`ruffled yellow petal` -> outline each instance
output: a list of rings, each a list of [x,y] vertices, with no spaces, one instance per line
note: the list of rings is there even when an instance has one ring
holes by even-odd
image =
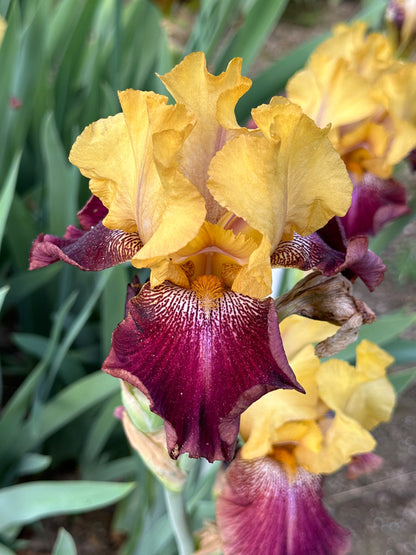
[[[199,231],[198,235],[183,248],[173,255],[172,259],[175,264],[184,266],[191,281],[202,275],[217,275],[227,286],[231,287],[235,278],[241,267],[248,263],[251,253],[257,248],[258,244],[253,238],[241,233],[235,235],[232,230],[227,230],[217,225],[205,222]]]
[[[393,117],[394,125],[395,129],[390,149],[389,149],[386,157],[386,161],[390,166],[394,166],[404,159],[410,151],[416,147],[416,122],[411,122],[398,119]]]
[[[357,21],[352,24],[354,25],[341,24],[335,25],[332,31],[332,36],[325,40],[316,48],[315,52],[319,53],[323,53],[336,58],[344,57],[349,60],[352,60],[357,50],[361,50],[364,42],[367,28],[367,24],[362,21]]]
[[[396,164],[404,158],[416,145],[416,64],[410,63],[406,64],[402,64],[397,71],[391,71],[386,73],[379,81],[379,86],[385,96],[385,107],[393,122],[387,120],[387,124],[391,128],[393,123],[393,128],[391,131],[391,143],[387,157],[387,162],[392,165]]]
[[[230,211],[243,219],[252,227],[267,236],[272,246],[280,241],[284,228],[286,217],[287,194],[283,175],[279,174],[278,156],[280,139],[270,141],[265,138],[251,135],[242,135],[229,141],[213,159],[210,168],[208,186],[214,197]]]
[[[298,315],[291,315],[283,320],[280,324],[280,330],[285,351],[289,361],[306,346],[311,344],[320,342],[333,335],[338,331],[339,327],[328,322],[314,320]]]
[[[248,264],[240,272],[233,285],[233,289],[237,292],[257,297],[267,296],[271,291],[271,269],[270,262],[271,240],[279,241],[284,227],[285,196],[283,186],[273,186],[278,181],[276,157],[278,149],[263,137],[242,135],[229,141],[211,162],[208,186],[218,202],[264,235],[259,247],[252,255]]]
[[[242,267],[234,279],[232,286],[233,291],[257,298],[262,298],[268,296],[272,290],[272,277],[270,259],[270,243],[267,237],[264,236],[259,246],[251,255],[247,264]]]
[[[386,376],[386,368],[394,362],[393,357],[373,343],[363,340],[357,348],[357,356],[356,369],[357,373],[365,377],[367,381],[356,388],[347,403],[344,410],[346,414],[351,416],[367,429],[370,430],[380,423],[390,419],[395,403],[395,392],[390,382]]]
[[[302,112],[300,107],[281,97],[274,97],[269,104],[253,110],[253,118],[266,137],[280,138],[279,150],[277,158],[278,165],[276,169],[279,176],[278,185],[283,186],[286,203],[286,217],[283,240],[292,238],[293,231],[305,236],[324,226],[332,216],[345,214],[351,204],[352,185],[344,165],[328,138],[328,130],[318,128],[312,120]],[[278,244],[272,242],[274,248]]]
[[[295,450],[295,454],[298,464],[310,472],[319,474],[324,473],[330,473],[334,472],[349,461],[353,455],[372,451],[377,444],[371,434],[352,418],[341,413],[336,414],[334,418],[329,419],[321,424],[321,429],[323,429],[323,440],[321,445],[321,449],[317,452],[311,449],[304,443],[300,443]]]
[[[345,407],[345,414],[349,415],[362,425],[365,429],[370,430],[380,423],[389,421],[395,404],[395,393],[391,384],[387,378],[381,378],[364,384],[357,388],[349,400]]]
[[[331,359],[321,364],[317,378],[319,388],[320,396],[329,408],[335,411],[343,411],[355,389],[360,385],[365,382],[366,378],[361,372],[357,372],[356,369],[345,361],[335,359]]]
[[[295,421],[307,421],[316,419],[319,415],[318,396],[315,376],[319,366],[319,360],[314,354],[314,348],[310,345],[304,349],[291,361],[291,365],[299,381],[305,389],[306,394],[301,394],[297,392],[288,390],[278,390],[267,394],[251,405],[241,416],[240,433],[246,442],[242,449],[242,457],[248,459],[266,455],[271,452],[275,443],[279,441],[279,430],[285,423]]]
[[[371,96],[372,86],[367,80],[355,71],[350,69],[346,60],[333,58],[325,54],[314,54],[309,61],[307,68],[295,74],[287,84],[288,98],[295,103],[300,105],[305,113],[312,118],[319,127],[324,127],[330,122],[333,128],[358,121],[371,115],[377,110],[377,104]]]
[[[196,124],[192,134],[186,142],[182,152],[181,170],[199,190],[206,200],[209,221],[216,223],[223,212],[220,207],[211,196],[206,186],[208,167],[213,156],[224,144],[228,138],[227,130],[235,130],[239,128],[234,113],[235,106],[238,100],[251,86],[251,80],[241,76],[242,59],[238,58],[233,59],[229,64],[226,71],[217,76],[212,75],[207,71],[205,56],[201,51],[189,55],[171,71],[160,78],[177,102],[182,103],[196,116]]]
[[[377,379],[385,376],[387,367],[391,365],[394,361],[394,358],[388,353],[375,344],[367,340],[363,340],[356,348],[356,369],[357,373],[362,374],[368,380]]]
[[[147,259],[165,256],[179,249],[195,236],[204,220],[205,214],[204,200],[193,185],[178,169],[178,154],[192,129],[194,122],[193,118],[182,105],[171,106],[166,104],[166,98],[150,93],[128,90],[120,94],[120,100],[128,129],[136,165],[136,215],[139,233],[145,244],[134,258],[136,266],[140,260],[145,267]]]
[[[70,152],[69,159],[74,165],[78,166],[82,174],[90,180],[90,190],[97,196],[110,211],[103,223],[111,229],[121,229],[126,232],[137,232],[136,209],[136,198],[134,192],[135,170],[135,162],[128,132],[123,115],[121,112],[115,116],[100,120],[89,125],[76,140]],[[126,184],[122,189],[121,184]]]
[[[101,199],[109,211],[103,222],[108,228],[121,229],[128,232],[137,231],[145,245],[131,260],[136,267],[149,267],[159,263],[171,253],[182,247],[196,235],[205,218],[205,206],[204,199],[193,185],[178,169],[178,155],[194,124],[194,117],[187,112],[183,105],[168,106],[166,97],[147,92],[128,90],[119,93],[123,113],[106,120],[101,120],[89,126],[77,140],[70,154],[70,160],[80,167],[82,173],[89,178],[91,191]]]
[[[344,361],[332,359],[322,364],[317,375],[320,398],[332,409],[338,413],[342,412],[357,421],[368,430],[380,423],[389,419],[394,406],[395,399],[394,390],[385,376],[387,366],[393,362],[393,358],[387,353],[374,344],[365,340],[357,348],[357,364],[355,369]]]
[[[386,72],[378,82],[380,89],[380,98],[382,101],[384,95],[385,108],[397,118],[407,120],[416,124],[416,64],[412,63],[403,63],[398,66],[397,71],[392,71]]]
[[[333,36],[328,39],[319,45],[315,51],[317,54],[325,54],[331,58],[344,59],[349,62],[349,67],[362,75],[368,80],[373,81],[387,68],[392,66],[395,62],[393,56],[392,46],[385,36],[379,33],[372,33],[366,36],[367,26],[363,21],[358,21],[351,25],[341,24],[334,27]]]
[[[328,132],[317,127],[310,118],[304,115],[299,107],[282,98],[274,98],[271,103],[253,110],[253,117],[264,136],[256,134],[242,135],[229,141],[211,162],[208,186],[213,195],[219,202],[269,239],[273,250],[282,238],[291,238],[294,231],[304,236],[320,228],[333,216],[345,214],[350,205],[352,186],[343,164],[327,137]]]

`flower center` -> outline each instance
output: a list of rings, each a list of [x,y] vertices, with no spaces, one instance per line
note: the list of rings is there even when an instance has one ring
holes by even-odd
[[[224,292],[224,287],[220,279],[214,275],[201,275],[192,284],[191,288],[194,292],[202,309],[206,312],[216,308],[219,300],[222,296]]]
[[[283,467],[289,479],[293,479],[296,475],[297,471],[297,463],[296,458],[294,452],[297,442],[293,444],[286,444],[278,446],[273,446],[273,452],[271,456],[274,460],[280,463]]]

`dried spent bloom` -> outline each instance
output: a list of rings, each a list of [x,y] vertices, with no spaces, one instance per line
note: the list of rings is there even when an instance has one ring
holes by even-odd
[[[217,503],[217,520],[224,546],[225,555],[244,553],[248,555],[261,552],[338,555],[348,552],[350,545],[348,532],[332,520],[322,504],[322,475],[334,472],[357,457],[374,449],[375,441],[369,431],[379,423],[390,419],[395,399],[393,388],[385,376],[385,369],[392,361],[391,357],[374,344],[364,340],[357,348],[357,360],[355,368],[341,360],[331,359],[321,363],[314,353],[313,345],[306,343],[319,341],[331,332],[331,324],[312,321],[298,316],[291,316],[282,322],[282,337],[291,363],[306,392],[304,397],[292,391],[275,391],[263,397],[242,414],[240,432],[245,442],[237,458],[230,466],[226,474],[225,483]]]
[[[281,320],[291,315],[296,314],[312,319],[331,323],[340,326],[334,335],[326,338],[318,343],[315,348],[315,352],[320,358],[332,356],[356,340],[362,325],[374,322],[376,317],[369,307],[362,301],[356,299],[352,294],[352,286],[350,281],[339,274],[331,277],[326,277],[316,272],[312,272],[296,284],[288,293],[277,298],[275,302]]]
[[[252,111],[258,129],[239,127],[234,114],[235,105],[252,83],[240,74],[242,59],[232,59],[226,71],[216,77],[207,71],[204,53],[192,53],[161,79],[177,103],[169,106],[166,97],[150,92],[128,90],[118,93],[123,112],[89,125],[76,140],[69,158],[90,181],[92,197],[78,215],[81,229],[70,226],[63,239],[41,234],[32,246],[30,267],[34,269],[61,260],[85,270],[99,270],[126,261],[151,271],[150,280],[128,301],[125,319],[114,332],[111,350],[102,369],[141,390],[149,398],[151,410],[164,418],[169,453],[174,458],[187,451],[191,456],[230,460],[234,454],[241,412],[262,395],[276,388],[301,388],[288,364],[281,341],[276,308],[270,298],[272,255],[282,241],[290,241],[295,234],[308,236],[336,215],[343,216],[350,205],[352,186],[344,165],[328,139],[328,130],[319,129],[299,107],[279,96]]]

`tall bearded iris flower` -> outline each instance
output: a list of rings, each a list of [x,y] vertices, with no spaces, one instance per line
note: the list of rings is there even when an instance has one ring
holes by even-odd
[[[241,435],[246,442],[226,473],[223,488],[217,502],[217,520],[225,555],[268,553],[279,555],[306,555],[310,553],[324,555],[340,555],[349,552],[349,532],[337,524],[326,511],[322,502],[322,475],[334,472],[343,465],[352,462],[355,467],[354,472],[360,472],[363,466],[373,467],[379,463],[377,456],[370,453],[375,448],[375,441],[369,431],[379,423],[389,419],[395,400],[393,388],[385,375],[385,369],[392,361],[391,357],[374,344],[364,340],[357,348],[357,360],[355,368],[343,360],[330,359],[323,363],[315,356],[313,346],[307,341],[320,341],[336,328],[330,324],[312,321],[298,316],[293,316],[284,320],[281,326],[283,341],[291,363],[306,392],[303,396],[294,391],[274,391],[264,396],[243,413],[241,420]]]
[[[338,25],[334,30],[334,35],[317,47],[305,67],[291,78],[287,87],[288,98],[300,105],[307,114],[321,127],[331,124],[330,139],[344,161],[354,183],[352,206],[344,220],[347,238],[362,234],[375,234],[387,222],[407,212],[404,188],[392,178],[393,167],[407,156],[416,146],[416,64],[398,61],[394,56],[393,48],[388,39],[379,33],[366,34],[366,25],[362,22],[355,22],[352,26]]]
[[[379,33],[367,33],[366,23],[357,22],[350,26],[338,25],[334,30],[333,36],[317,47],[305,67],[290,79],[287,86],[287,97],[296,103],[321,127],[332,125],[328,136],[344,161],[354,186],[351,206],[344,218],[337,218],[310,239],[317,249],[322,242],[345,257],[339,269],[348,277],[360,276],[371,291],[383,280],[385,267],[380,259],[368,249],[368,236],[376,234],[388,222],[408,212],[405,188],[392,177],[393,167],[413,152],[416,146],[416,64],[398,61],[395,57],[392,46],[386,37]],[[307,266],[301,257],[296,262],[296,266]]]
[[[193,457],[205,456],[208,460],[233,458],[241,413],[255,400],[275,388],[301,388],[290,368],[281,343],[276,310],[271,298],[271,256],[281,241],[312,233],[335,215],[344,215],[351,201],[351,184],[344,166],[327,137],[299,107],[280,97],[252,111],[258,128],[251,131],[238,125],[233,111],[238,100],[250,87],[250,80],[240,75],[241,59],[232,59],[226,71],[217,77],[207,72],[204,53],[193,53],[161,79],[177,103],[169,106],[166,97],[154,93],[129,90],[118,93],[123,112],[89,125],[74,144],[69,158],[90,181],[92,198],[79,214],[81,229],[70,226],[63,239],[47,235],[36,238],[31,253],[31,269],[41,267],[61,259],[84,270],[98,270],[129,260],[137,268],[151,268],[151,278],[127,304],[127,316],[114,332],[111,351],[103,365],[103,370],[130,383],[148,397],[151,409],[164,419],[169,452],[173,458],[186,451]]]

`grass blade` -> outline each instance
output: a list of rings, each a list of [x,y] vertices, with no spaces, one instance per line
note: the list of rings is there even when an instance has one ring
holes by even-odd
[[[39,269],[34,272],[30,272],[27,270],[18,273],[11,277],[8,284],[10,288],[10,293],[6,299],[4,306],[5,310],[18,303],[34,293],[49,282],[59,273],[62,268],[59,264],[54,264],[47,267]]]
[[[259,53],[266,40],[283,13],[289,0],[276,0],[272,2],[264,2],[264,0],[256,0],[252,6],[242,26],[237,32],[221,56],[220,60],[216,64],[217,71],[223,71],[232,58],[239,56],[243,58],[243,73],[248,70]]]
[[[215,54],[215,50],[218,48],[218,44],[227,26],[230,26],[235,18],[235,14],[238,13],[239,4],[239,0],[226,0],[219,2],[216,0],[203,0],[200,4],[200,8],[193,26],[193,29],[184,50],[184,56],[195,51],[204,51],[209,63]]]
[[[11,526],[27,524],[49,516],[63,514],[76,514],[100,508],[116,502],[128,495],[134,487],[134,483],[128,483],[124,484],[107,482],[75,481],[67,481],[45,482],[40,481],[13,486],[0,490],[0,531],[4,532]]]
[[[9,286],[4,286],[0,288],[0,311],[2,310],[3,304],[6,296],[10,288]]]
[[[92,407],[100,403],[111,395],[115,394],[119,389],[119,384],[117,380],[107,375],[100,371],[98,371],[83,378],[71,385],[65,388],[42,407],[36,413],[23,427],[20,434],[27,449],[32,449],[58,430]]]
[[[0,194],[0,250],[1,247],[3,236],[10,209],[12,204],[20,161],[20,154],[17,154],[11,164],[10,169],[4,183],[4,185]]]
[[[43,155],[46,173],[46,184],[48,211],[48,230],[51,234],[60,236],[64,233],[67,226],[72,223],[75,217],[78,197],[79,172],[75,167],[69,164],[54,119],[53,114],[49,112],[46,114],[42,123],[41,136]]]
[[[103,291],[106,284],[111,275],[112,269],[109,269],[104,271],[99,275],[94,289],[83,308],[76,317],[73,323],[63,339],[57,351],[53,361],[51,367],[48,377],[42,385],[42,395],[43,399],[47,398],[51,389],[60,367],[67,353],[73,342],[79,334],[90,316],[93,309]]]
[[[52,555],[77,555],[76,545],[73,538],[70,533],[65,530],[64,528],[60,528],[59,530],[57,539],[53,547]]]

